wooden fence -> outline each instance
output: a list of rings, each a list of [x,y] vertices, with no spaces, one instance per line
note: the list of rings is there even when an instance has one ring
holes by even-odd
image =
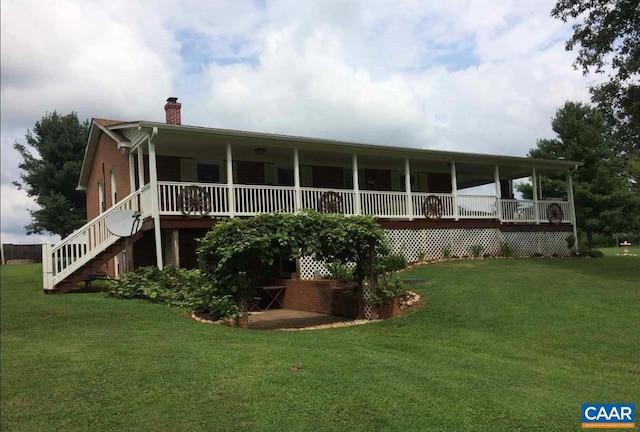
[[[42,244],[2,244],[2,265],[12,260],[27,260],[38,263],[42,262]]]

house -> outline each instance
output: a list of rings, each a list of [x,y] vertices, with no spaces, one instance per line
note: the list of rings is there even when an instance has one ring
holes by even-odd
[[[408,260],[441,257],[445,254],[468,256],[472,246],[481,245],[484,253],[496,254],[505,243],[518,255],[568,255],[566,236],[576,232],[570,171],[580,164],[575,162],[361,144],[321,139],[181,125],[181,103],[170,97],[165,104],[166,123],[93,119],[78,186],[86,190],[88,223],[54,246],[44,245],[43,279],[45,292],[64,292],[103,265],[114,277],[123,272],[123,240],[110,233],[105,225],[109,215],[122,208],[141,212],[142,229],[130,239],[129,262],[130,267],[171,265],[189,268],[197,267],[196,242],[222,217],[247,217],[266,212],[295,212],[307,208],[353,215],[363,214],[375,216],[387,234],[394,249],[405,254]],[[548,173],[566,173],[568,197],[545,198],[537,180]],[[294,263],[282,262],[280,275],[295,273],[305,280],[324,270],[324,264],[305,257]],[[532,177],[534,200],[525,200],[514,197],[513,179]]]

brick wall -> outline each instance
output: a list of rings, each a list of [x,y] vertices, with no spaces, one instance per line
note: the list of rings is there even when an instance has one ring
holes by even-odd
[[[105,191],[105,198],[106,208],[110,207],[114,204],[112,201],[111,178],[111,171],[114,170],[116,177],[116,194],[118,200],[130,194],[129,173],[129,162],[128,155],[122,153],[118,150],[116,142],[109,138],[106,134],[102,134],[98,142],[95,156],[92,165],[86,191],[87,209],[87,220],[91,220],[100,214],[99,201],[99,188],[98,183],[104,179]]]
[[[309,280],[289,279],[284,281],[286,289],[283,304],[284,308],[289,309],[343,316],[355,318],[357,314],[355,299],[342,288],[338,286],[338,282],[334,280]]]

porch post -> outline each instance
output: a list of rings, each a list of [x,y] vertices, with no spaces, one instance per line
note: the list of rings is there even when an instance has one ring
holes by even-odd
[[[495,186],[496,200],[496,209],[497,217],[500,222],[502,221],[502,216],[501,195],[501,191],[499,171],[499,166],[495,164],[494,171]]]
[[[154,222],[155,245],[156,253],[156,260],[158,269],[163,270],[163,260],[162,245],[160,221],[157,176],[157,171],[155,145],[151,137],[149,137],[148,140],[149,162],[150,188],[151,195],[152,215]]]
[[[133,153],[130,151],[128,155],[129,157],[129,170],[130,188],[130,192],[128,193],[132,193],[136,191],[135,182],[135,175],[136,175],[135,171],[134,162],[135,162]]]
[[[573,190],[571,174],[571,170],[567,170],[567,189],[568,199],[571,211],[571,222],[573,226],[573,233],[575,240],[575,249],[578,250],[578,239],[576,221],[575,206]]]
[[[352,159],[352,170],[353,180],[354,202],[354,212],[357,216],[361,214],[361,206],[359,185],[358,162],[357,158],[357,154],[354,153]]]
[[[143,150],[142,145],[141,143],[138,147],[137,151],[138,163],[138,180],[139,188],[141,189],[144,185],[144,174],[143,163],[144,165]]]
[[[409,220],[413,220],[413,207],[412,198],[411,181],[410,166],[409,159],[405,158],[405,187],[407,203],[406,204],[406,210]]]
[[[458,196],[457,195],[457,179],[456,166],[455,162],[451,162],[451,181],[452,189],[453,209],[453,213],[455,221],[459,220]]]
[[[534,206],[534,213],[535,223],[538,224],[540,223],[539,213],[538,198],[537,179],[536,170],[537,169],[533,168],[532,175],[532,191]]]
[[[231,144],[227,142],[226,149],[226,160],[227,182],[227,194],[228,210],[230,217],[235,217],[235,195],[233,179],[233,170],[232,151]]]
[[[295,212],[301,211],[302,206],[301,191],[300,184],[300,177],[299,156],[299,152],[298,148],[294,148],[294,178],[295,200]]]
[[[180,265],[179,242],[179,230],[177,229],[173,229],[172,232],[172,250],[173,266],[179,269]]]

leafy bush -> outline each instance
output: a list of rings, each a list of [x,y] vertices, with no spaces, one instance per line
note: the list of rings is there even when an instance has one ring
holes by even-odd
[[[451,259],[452,257],[452,253],[451,248],[450,246],[446,246],[443,250],[443,257],[446,259]]]
[[[418,255],[418,260],[422,262],[423,261],[425,261],[427,256],[427,252],[425,251],[420,251],[420,253]]]
[[[107,295],[118,298],[131,299],[143,299],[148,301],[167,304],[184,308],[191,312],[207,313],[215,319],[237,315],[237,308],[231,297],[218,292],[214,283],[202,277],[200,270],[189,270],[172,267],[166,267],[162,271],[154,267],[144,267],[125,275],[118,281],[110,282]]]
[[[342,283],[351,283],[354,279],[353,268],[349,265],[337,262],[333,262],[326,265],[326,267],[330,274],[330,279],[336,280]]]
[[[565,239],[569,250],[573,250],[575,245],[576,239],[574,235],[573,234],[569,234]]]
[[[382,275],[377,280],[377,291],[369,296],[369,302],[375,305],[380,306],[394,299],[402,297],[407,293],[403,281],[398,276],[392,275]]]
[[[473,257],[477,258],[481,256],[483,249],[484,251],[484,246],[482,245],[477,244],[471,246],[470,249],[471,252]]]
[[[512,246],[507,243],[501,243],[500,246],[500,256],[507,258],[512,257],[514,256],[514,252]]]
[[[578,255],[580,257],[584,257],[599,258],[604,256],[603,252],[600,250],[593,248],[595,249],[584,248],[580,248]]]
[[[393,254],[379,258],[377,265],[377,273],[379,274],[399,271],[407,267],[408,263],[403,253],[399,253],[397,254]]]

